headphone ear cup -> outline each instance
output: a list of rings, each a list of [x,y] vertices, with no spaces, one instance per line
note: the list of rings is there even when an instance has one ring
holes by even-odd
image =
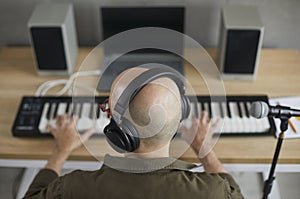
[[[182,104],[181,102],[182,114],[181,121],[187,118],[188,118],[188,117],[190,113],[190,101],[188,97],[184,95],[181,95],[181,100]]]
[[[129,141],[127,136],[124,135],[124,134],[112,118],[110,122],[104,129],[104,133],[109,144],[113,149],[120,153],[124,153],[128,151],[129,151],[130,145],[130,141]]]
[[[122,120],[122,129],[124,134],[130,142],[129,146],[128,151],[131,152],[137,149],[139,146],[140,141],[137,130],[136,129],[128,119],[124,118]]]

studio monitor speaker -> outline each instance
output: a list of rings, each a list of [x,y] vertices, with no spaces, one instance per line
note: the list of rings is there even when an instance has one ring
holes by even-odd
[[[222,74],[224,80],[254,80],[255,78],[258,64],[260,51],[262,45],[262,41],[264,28],[261,21],[257,8],[254,6],[228,5],[223,8],[221,16],[221,21],[219,43],[218,62],[217,64]]]
[[[28,23],[28,26],[30,34],[31,43],[33,48],[36,64],[37,71],[39,75],[67,75],[71,74],[76,63],[78,50],[77,41],[76,30],[75,26],[73,8],[72,4],[64,3],[44,3],[37,5]]]

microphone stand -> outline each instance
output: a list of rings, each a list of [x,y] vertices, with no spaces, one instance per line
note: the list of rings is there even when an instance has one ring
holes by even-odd
[[[284,133],[288,128],[288,121],[289,117],[283,116],[280,117],[281,122],[280,127],[281,132],[279,135],[277,143],[275,152],[273,158],[271,167],[268,178],[264,183],[263,195],[263,199],[267,199],[269,194],[270,193],[272,188],[273,182],[275,180],[275,176],[274,175],[275,169],[281,148],[283,139],[284,139]]]

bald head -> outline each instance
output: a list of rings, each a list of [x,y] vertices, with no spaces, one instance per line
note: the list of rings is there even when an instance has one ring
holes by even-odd
[[[141,147],[153,148],[162,146],[169,142],[176,131],[179,125],[181,117],[181,107],[180,94],[177,85],[171,79],[162,77],[155,80],[143,87],[130,103],[129,108],[125,115],[129,119],[130,119],[135,126],[141,139]],[[142,73],[149,69],[141,68],[133,68],[125,71],[116,78],[112,86],[109,101],[112,114],[117,101],[130,82]]]

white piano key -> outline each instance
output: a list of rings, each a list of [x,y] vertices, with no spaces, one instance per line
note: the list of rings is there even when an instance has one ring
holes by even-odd
[[[76,123],[78,131],[81,132],[85,131],[94,127],[94,123],[92,119],[89,118],[89,116],[91,108],[91,103],[83,103],[82,105],[82,109],[81,113],[78,117],[78,119]]]
[[[69,107],[67,115],[69,119],[72,115],[73,110],[74,106],[74,105],[75,104],[71,103],[70,102]]]
[[[39,124],[39,128],[38,126],[40,132],[43,133],[49,132],[48,131],[47,127],[48,125],[48,119],[46,117],[50,104],[49,103],[45,103],[43,109],[41,117]]]
[[[57,113],[57,115],[64,115],[66,113],[67,103],[59,103]]]
[[[239,115],[239,111],[237,106],[237,102],[229,102],[229,106],[231,114],[231,126],[232,124],[231,128],[232,130],[230,131],[234,133],[237,132],[243,132],[242,121]]]
[[[250,132],[251,126],[250,127],[249,122],[250,118],[248,118],[246,112],[245,107],[243,102],[239,102],[240,104],[241,111],[242,115],[242,126],[244,130],[241,132]]]
[[[56,128],[56,117],[55,119],[54,114],[56,107],[57,106],[59,106],[55,103],[52,103],[51,106],[50,114],[50,118],[48,122],[48,126],[49,125],[54,128]]]
[[[228,115],[227,107],[227,103],[226,102],[222,102],[221,104],[224,116],[223,121],[223,126],[222,133],[230,133],[231,131],[231,125],[232,127],[231,121]]]
[[[76,102],[76,107],[74,115],[78,116],[76,117],[79,118],[79,115],[80,109],[82,105],[83,104],[77,103]]]
[[[210,103],[206,102],[204,104],[205,111],[208,113],[209,113],[209,104]]]
[[[250,130],[250,132],[260,132],[261,127],[260,129],[260,127],[259,120],[255,118],[250,115],[249,123],[251,127]],[[246,102],[246,105],[248,109],[249,112],[251,107],[251,102]]]
[[[203,110],[202,109],[200,101],[199,103],[198,101],[197,106],[199,114],[199,119]]]
[[[226,102],[221,102],[222,109],[223,111],[224,117],[228,117],[227,105]]]
[[[214,122],[221,118],[221,111],[219,105],[219,103],[217,102],[212,102],[211,104],[212,118]]]

